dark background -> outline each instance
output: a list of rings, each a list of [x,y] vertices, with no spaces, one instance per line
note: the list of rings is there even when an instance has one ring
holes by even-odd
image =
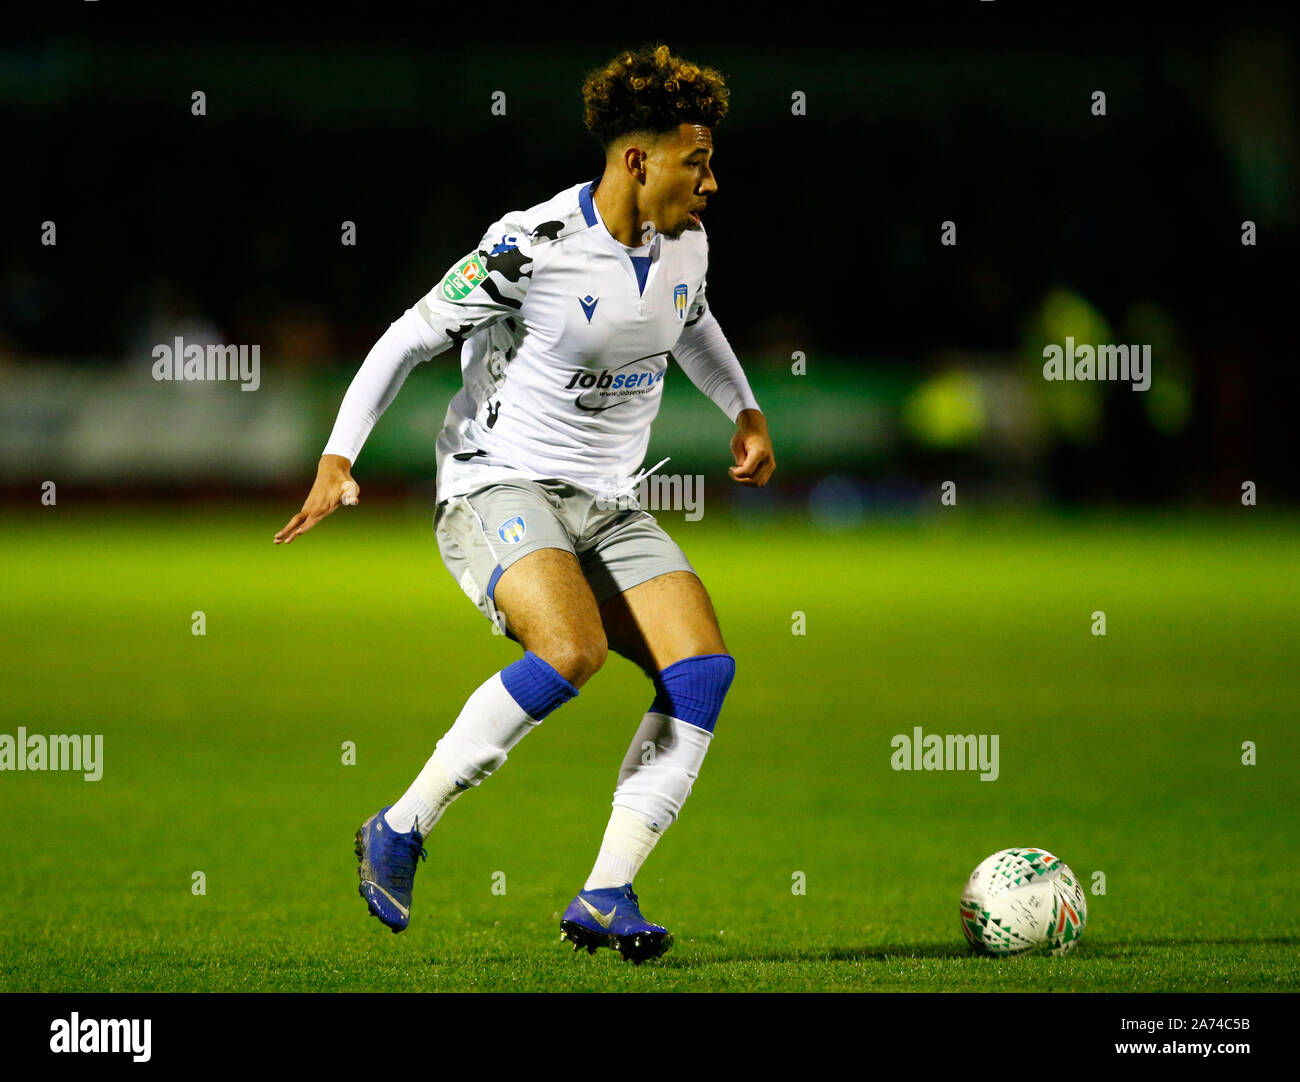
[[[832,475],[905,501],[952,477],[1013,501],[1236,503],[1244,478],[1280,499],[1299,495],[1292,463],[1297,175],[1296,34],[1280,14],[1237,6],[1211,14],[970,2],[855,11],[853,25],[800,7],[780,23],[756,17],[711,23],[689,11],[650,8],[624,28],[594,10],[512,15],[497,7],[366,7],[337,12],[202,6],[179,13],[98,2],[61,6],[44,25],[19,25],[0,51],[0,115],[7,151],[0,327],[7,494],[24,496],[56,461],[87,486],[184,488],[229,447],[251,439],[229,414],[254,408],[232,385],[211,390],[214,442],[180,452],[166,441],[167,407],[149,406],[146,424],[115,421],[71,389],[92,375],[147,373],[152,345],[177,335],[261,346],[263,388],[311,405],[303,415],[261,402],[292,437],[249,465],[231,456],[222,486],[303,486],[323,445],[343,386],[387,324],[427,291],[493,220],[601,172],[601,152],[581,123],[581,78],[622,48],[657,41],[728,76],[733,111],[715,130],[718,195],[710,201],[711,302],[771,418],[786,486]],[[1152,343],[1153,389],[1044,382],[1041,347],[1072,332],[1078,340]],[[412,380],[395,410],[426,402],[417,440],[376,433],[370,480],[428,475],[434,432],[458,373],[447,353]],[[69,430],[119,423],[130,431],[98,451],[68,449]],[[31,375],[57,372],[67,392],[53,406]],[[147,445],[140,457],[110,453],[134,436]],[[675,414],[668,401],[659,423],[671,450]],[[58,246],[40,245],[42,221],[57,222]],[[957,223],[957,247],[940,245],[942,221]],[[357,246],[340,245],[342,221],[357,223]],[[207,116],[190,115],[191,92],[206,92]],[[808,376],[789,374],[794,350],[808,356]],[[791,116],[792,91],[807,93],[807,116]],[[1092,91],[1107,93],[1107,116],[1091,115]],[[1239,241],[1245,219],[1257,224],[1257,246]],[[496,90],[506,93],[507,116],[490,114]],[[122,465],[165,458],[167,470]]]

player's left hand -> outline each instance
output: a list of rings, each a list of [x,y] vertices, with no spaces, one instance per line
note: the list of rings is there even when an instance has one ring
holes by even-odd
[[[760,411],[750,409],[742,411],[737,420],[737,429],[731,440],[731,448],[736,464],[728,469],[735,482],[750,486],[764,486],[775,469],[775,459],[765,417]]]

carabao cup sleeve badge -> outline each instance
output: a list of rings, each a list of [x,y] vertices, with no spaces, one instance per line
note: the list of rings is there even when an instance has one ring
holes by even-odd
[[[521,542],[525,536],[526,526],[522,517],[516,516],[501,524],[498,530],[499,537],[506,543],[513,544]]]
[[[456,267],[448,272],[441,285],[441,291],[447,300],[462,300],[488,275],[476,252],[470,255]]]
[[[688,304],[688,292],[686,283],[682,283],[675,286],[674,293],[674,300],[679,319],[684,319]]]

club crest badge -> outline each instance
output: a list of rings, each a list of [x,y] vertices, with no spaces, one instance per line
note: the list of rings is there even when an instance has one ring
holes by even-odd
[[[498,530],[498,534],[502,541],[509,544],[515,544],[521,542],[525,536],[526,526],[524,519],[520,516],[516,516],[501,524]]]

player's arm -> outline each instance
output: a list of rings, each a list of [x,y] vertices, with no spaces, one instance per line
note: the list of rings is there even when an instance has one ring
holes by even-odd
[[[438,285],[394,322],[372,348],[346,392],[330,437],[319,462],[316,479],[304,505],[274,537],[274,543],[288,543],[342,506],[357,505],[360,491],[350,472],[366,439],[415,366],[498,321],[519,314],[531,277],[531,254],[526,233],[511,233],[507,222],[493,225],[477,248],[451,268]]]
[[[743,485],[758,486],[765,485],[775,469],[775,460],[766,420],[751,390],[740,363],[708,306],[703,283],[686,319],[686,326],[671,354],[698,389],[712,400],[737,426],[730,445],[736,464],[728,469],[732,478]]]

